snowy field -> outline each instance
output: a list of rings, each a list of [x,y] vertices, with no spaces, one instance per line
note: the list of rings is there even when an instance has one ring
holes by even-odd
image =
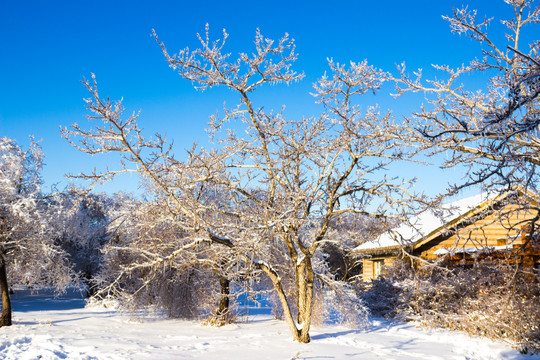
[[[30,294],[26,291],[17,291],[13,297],[14,315],[14,326],[0,329],[0,359],[154,359],[247,359],[251,360],[274,359],[485,359],[540,359],[540,356],[521,355],[508,344],[470,337],[460,333],[437,330],[425,331],[412,324],[373,321],[372,327],[364,332],[335,326],[313,327],[311,344],[293,343],[285,323],[275,320],[262,309],[252,310],[248,320],[220,328],[203,326],[195,322],[158,318],[142,317],[95,307],[85,307],[85,302],[80,295],[73,293],[55,299],[45,294]]]

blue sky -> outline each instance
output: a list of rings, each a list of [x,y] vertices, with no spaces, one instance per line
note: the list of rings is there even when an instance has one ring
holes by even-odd
[[[256,28],[268,37],[277,39],[287,31],[295,40],[299,57],[294,69],[305,72],[306,78],[300,83],[287,87],[270,87],[258,95],[259,105],[285,103],[290,116],[312,115],[318,110],[309,94],[312,83],[326,71],[326,59],[330,57],[339,62],[368,60],[371,64],[392,71],[396,63],[406,62],[409,69],[423,68],[429,74],[432,62],[457,66],[480,54],[478,46],[467,38],[450,33],[448,25],[440,16],[464,4],[496,19],[510,17],[512,9],[501,1],[486,0],[456,1],[269,1],[192,1],[33,1],[0,1],[0,136],[9,136],[26,146],[30,134],[40,141],[46,156],[44,175],[46,190],[54,183],[62,188],[68,183],[63,174],[104,167],[105,159],[78,153],[60,137],[59,128],[75,122],[86,123],[83,99],[87,94],[80,81],[92,73],[96,74],[101,93],[115,99],[123,97],[127,112],[142,110],[141,123],[149,135],[160,131],[175,140],[178,155],[195,140],[205,145],[206,137],[204,130],[209,115],[221,108],[224,100],[233,105],[231,94],[221,88],[199,93],[169,69],[158,46],[150,35],[153,27],[172,53],[186,46],[193,47],[197,45],[195,34],[203,32],[205,24],[209,22],[212,34],[218,37],[224,27],[229,34],[228,50],[233,53],[251,51]],[[365,101],[393,111],[398,119],[419,105],[418,98],[393,100],[381,93]],[[423,176],[427,192],[434,193],[446,184],[440,181],[441,172],[426,172]],[[106,191],[133,190],[137,187],[135,179],[128,178],[106,187]],[[496,25],[491,32],[500,31]]]

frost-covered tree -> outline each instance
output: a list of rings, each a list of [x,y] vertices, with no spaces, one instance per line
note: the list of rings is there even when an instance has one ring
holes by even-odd
[[[290,84],[302,79],[303,75],[291,69],[296,57],[294,42],[286,35],[278,41],[265,38],[257,30],[254,53],[240,53],[236,60],[222,51],[228,35],[224,32],[222,40],[210,41],[208,28],[204,36],[199,36],[201,48],[191,51],[186,48],[173,57],[155,35],[170,66],[201,91],[216,86],[229,88],[239,96],[239,105],[210,118],[210,135],[217,143],[215,149],[209,150],[193,147],[182,162],[172,155],[172,147],[161,135],[146,139],[137,123],[137,114],[124,119],[121,101],[114,102],[99,95],[95,79],[84,83],[92,96],[86,100],[90,120],[96,120],[97,127],[87,131],[76,124],[61,131],[72,145],[89,154],[116,153],[121,157],[121,168],[80,175],[96,182],[113,177],[122,172],[138,172],[143,179],[151,184],[154,197],[160,199],[167,218],[185,235],[181,241],[164,239],[151,248],[142,246],[136,254],[133,270],[145,268],[150,272],[183,256],[214,263],[215,267],[237,267],[236,274],[263,273],[269,279],[282,308],[284,317],[295,340],[309,343],[315,291],[325,285],[330,288],[339,284],[321,272],[325,269],[319,255],[321,246],[326,242],[340,241],[339,236],[330,237],[328,230],[334,220],[346,213],[360,214],[383,221],[388,217],[406,218],[418,197],[409,191],[411,182],[385,177],[385,166],[397,161],[405,161],[412,155],[399,137],[392,138],[385,135],[400,133],[389,114],[382,113],[374,106],[361,111],[357,101],[360,96],[377,91],[389,75],[363,61],[345,66],[329,60],[330,74],[322,77],[314,86],[314,95],[322,110],[319,117],[288,119],[283,112],[268,111],[252,99],[252,93],[262,86],[282,83]],[[215,256],[201,255],[208,248]]]
[[[472,59],[462,59],[465,63],[456,69],[446,65],[433,65],[437,71],[436,78],[424,79],[421,69],[412,75],[407,73],[404,64],[398,66],[399,75],[394,77],[398,97],[413,92],[422,92],[427,102],[407,120],[410,141],[429,148],[436,157],[443,160],[443,167],[465,169],[464,181],[450,186],[449,193],[454,194],[466,187],[479,186],[490,192],[498,191],[502,193],[510,189],[532,190],[529,197],[508,197],[518,208],[508,212],[501,212],[500,218],[512,217],[512,212],[520,209],[528,211],[530,220],[520,222],[510,230],[529,231],[528,240],[537,238],[540,209],[537,205],[539,189],[540,141],[540,42],[538,38],[540,17],[540,2],[533,0],[504,0],[508,7],[508,18],[499,20],[499,24],[491,18],[481,18],[476,11],[465,7],[453,10],[453,15],[443,17],[449,22],[452,32],[469,37],[479,45],[479,57]],[[495,37],[499,30],[504,30],[504,36]],[[524,246],[532,245],[528,241]]]
[[[95,289],[94,279],[100,270],[103,259],[103,249],[108,243],[112,235],[111,228],[115,221],[121,221],[131,209],[130,205],[134,203],[132,196],[121,193],[110,195],[103,193],[89,193],[84,190],[71,186],[64,191],[50,196],[48,200],[48,218],[52,235],[57,243],[69,256],[69,260],[75,273],[90,287],[89,295],[93,293]]]
[[[51,230],[48,215],[48,204],[42,195],[40,187],[41,183],[40,173],[43,161],[43,155],[39,146],[36,142],[32,141],[27,150],[21,148],[14,140],[7,138],[0,138],[0,288],[2,299],[2,312],[0,320],[0,326],[6,326],[11,325],[11,306],[9,294],[9,286],[14,284],[39,285],[54,285],[59,288],[71,282],[73,275],[65,253],[55,242]]]
[[[533,270],[533,254],[538,252],[540,210],[538,203],[540,152],[540,43],[539,38],[540,2],[535,0],[506,0],[509,18],[498,20],[481,16],[478,12],[467,7],[454,9],[452,15],[443,17],[449,22],[452,31],[475,42],[479,46],[478,58],[463,60],[464,64],[455,68],[448,65],[433,65],[436,75],[426,78],[420,69],[410,75],[403,64],[398,66],[397,75],[391,77],[395,84],[398,97],[418,92],[424,95],[425,103],[406,120],[410,142],[431,150],[434,161],[442,161],[443,167],[465,170],[463,180],[450,186],[447,193],[452,195],[467,187],[478,186],[491,195],[517,189],[528,196],[508,196],[494,206],[489,206],[467,225],[471,228],[478,224],[477,233],[464,233],[475,247],[484,247],[490,221],[499,223],[509,231],[501,240],[509,244],[506,252],[493,251],[493,259],[477,257],[473,269],[455,269],[451,271],[444,267],[428,266],[415,270],[396,262],[379,281],[375,281],[366,296],[374,296],[371,304],[387,313],[400,312],[415,316],[428,324],[451,327],[490,337],[509,337],[538,349],[538,282]],[[518,232],[527,241],[518,248],[512,245]],[[490,9],[487,5],[482,11],[488,14]],[[438,264],[449,265],[441,258]],[[485,214],[494,214],[492,221]],[[381,294],[387,294],[382,302]]]
[[[151,306],[165,311],[170,317],[195,318],[209,316],[208,321],[218,325],[226,323],[230,315],[228,303],[221,304],[229,300],[229,283],[234,271],[230,265],[232,260],[224,257],[224,249],[212,248],[209,243],[195,241],[171,215],[167,209],[167,205],[158,198],[151,201],[141,201],[125,207],[130,209],[109,226],[110,240],[103,250],[104,256],[101,270],[96,279],[99,291],[95,294],[98,299],[114,298],[124,305],[135,306]],[[218,290],[222,281],[227,281],[224,298]],[[220,305],[216,311],[216,304]]]
[[[508,10],[509,19],[501,19],[500,24],[495,24],[492,18],[479,18],[477,11],[466,7],[453,10],[453,15],[443,17],[449,22],[452,32],[467,36],[480,45],[479,58],[463,59],[465,63],[456,69],[446,65],[433,65],[437,72],[437,79],[424,79],[420,70],[411,75],[407,73],[404,64],[398,66],[399,76],[394,78],[398,96],[411,92],[424,92],[427,103],[408,120],[411,126],[411,141],[415,140],[435,148],[437,153],[444,152],[447,156],[444,167],[467,166],[469,175],[465,184],[457,184],[455,191],[469,185],[484,184],[486,189],[517,184],[534,189],[539,185],[537,168],[540,163],[539,127],[540,123],[540,59],[539,55],[540,43],[537,37],[540,19],[540,2],[530,0],[511,0],[506,2],[509,6]],[[498,25],[505,28],[505,38],[498,39],[491,35],[490,30],[496,33]],[[468,80],[474,78],[474,83]]]

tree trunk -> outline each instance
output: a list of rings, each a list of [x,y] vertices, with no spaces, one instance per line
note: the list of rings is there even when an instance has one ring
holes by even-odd
[[[298,330],[298,326],[294,320],[289,303],[289,302],[282,286],[281,279],[277,272],[271,267],[267,263],[258,261],[254,263],[259,269],[263,271],[268,275],[272,282],[281,304],[283,309],[283,315],[293,336],[293,340],[297,341],[302,342],[300,338],[300,331]]]
[[[313,290],[314,274],[312,268],[311,259],[307,256],[296,267],[298,295],[298,310],[297,318],[298,330],[297,340],[302,343],[310,343],[310,337],[309,332],[311,323],[313,300]]]
[[[219,281],[221,290],[220,292],[221,296],[216,314],[218,319],[222,321],[224,324],[228,322],[229,314],[230,298],[229,300],[230,292],[230,281],[227,277],[223,276],[219,276]]]
[[[4,255],[0,255],[0,289],[2,301],[2,311],[0,317],[0,327],[5,326],[12,326],[12,310],[10,297],[8,285],[6,267],[6,263]]]
[[[83,280],[84,282],[88,287],[87,294],[86,292],[86,297],[90,298],[94,296],[98,291],[98,287],[94,282],[90,273],[91,272],[86,272],[86,273]]]

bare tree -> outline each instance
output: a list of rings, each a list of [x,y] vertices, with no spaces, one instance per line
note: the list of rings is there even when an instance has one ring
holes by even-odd
[[[161,247],[173,246],[165,253],[155,249],[140,249],[139,253],[145,260],[136,267],[155,267],[170,262],[186,253],[197,254],[203,245],[215,251],[226,251],[227,263],[219,263],[220,257],[197,256],[201,261],[211,261],[219,267],[224,264],[235,265],[240,273],[262,272],[268,276],[283,308],[283,314],[295,341],[308,342],[316,283],[333,281],[317,273],[317,255],[322,243],[340,240],[327,236],[332,220],[345,213],[361,214],[384,222],[386,217],[405,218],[420,198],[410,191],[411,182],[385,176],[385,167],[393,162],[409,160],[414,151],[405,146],[400,132],[389,114],[383,114],[374,106],[362,112],[357,102],[358,97],[378,90],[389,75],[364,62],[341,65],[329,60],[330,74],[322,77],[314,86],[314,97],[324,110],[316,118],[287,119],[283,112],[268,112],[252,102],[252,93],[261,86],[280,83],[291,84],[304,76],[291,69],[296,57],[294,42],[286,35],[277,42],[263,37],[257,30],[254,52],[250,55],[241,52],[235,60],[222,51],[228,35],[224,32],[221,40],[210,41],[208,27],[205,36],[199,36],[201,48],[191,51],[187,48],[172,56],[154,34],[170,66],[201,90],[216,86],[228,87],[239,95],[240,104],[210,118],[210,136],[219,144],[212,150],[192,148],[183,162],[176,159],[164,137],[157,135],[152,139],[145,138],[137,124],[137,114],[122,119],[122,104],[99,96],[95,79],[83,82],[92,95],[86,102],[90,117],[101,125],[86,131],[76,124],[62,131],[63,136],[81,151],[91,154],[118,153],[122,159],[120,169],[79,175],[95,182],[111,178],[122,172],[138,172],[179,229],[187,234],[180,243],[163,243]],[[235,126],[226,128],[230,121]]]
[[[533,37],[537,31],[540,18],[540,6],[537,1],[527,0],[507,1],[512,19],[500,21],[506,29],[506,44],[488,36],[488,25],[492,25],[493,18],[478,19],[477,11],[466,8],[454,9],[452,16],[445,17],[454,33],[466,35],[480,44],[482,58],[476,58],[456,69],[446,65],[432,65],[439,72],[437,80],[423,80],[421,69],[410,76],[406,71],[404,64],[398,66],[399,76],[395,77],[397,96],[410,92],[424,92],[429,105],[424,106],[409,119],[411,141],[418,141],[436,149],[436,153],[445,152],[448,156],[444,167],[466,166],[470,175],[465,183],[456,185],[455,191],[470,185],[483,184],[487,188],[515,185],[536,188],[538,181],[537,168],[540,163],[539,128],[540,61],[538,57],[540,43],[537,39],[527,44],[522,44],[528,35],[526,29]],[[475,76],[474,86],[464,85],[463,78]],[[480,78],[486,81],[480,84]]]
[[[479,186],[491,192],[498,191],[502,193],[510,189],[531,190],[528,197],[511,197],[518,207],[509,213],[500,213],[501,219],[514,216],[519,210],[532,214],[508,231],[529,232],[528,239],[534,239],[538,230],[537,222],[540,217],[537,198],[539,179],[538,172],[540,148],[539,126],[540,122],[540,60],[539,55],[540,41],[535,38],[540,20],[540,2],[532,0],[511,0],[506,2],[509,6],[510,19],[499,21],[506,31],[504,41],[493,38],[488,33],[488,26],[496,26],[491,18],[478,19],[477,11],[466,7],[453,10],[452,16],[443,17],[449,22],[452,32],[466,35],[480,45],[481,56],[455,69],[447,65],[433,65],[438,72],[437,79],[423,80],[421,69],[410,76],[406,71],[404,63],[398,67],[399,75],[391,79],[395,82],[398,96],[411,92],[423,92],[428,103],[407,120],[410,141],[431,149],[433,155],[445,154],[443,166],[465,168],[466,175],[461,183],[451,184],[448,194],[453,194],[467,187]],[[476,79],[473,85],[467,83],[465,77]],[[527,241],[525,247],[532,245]]]

